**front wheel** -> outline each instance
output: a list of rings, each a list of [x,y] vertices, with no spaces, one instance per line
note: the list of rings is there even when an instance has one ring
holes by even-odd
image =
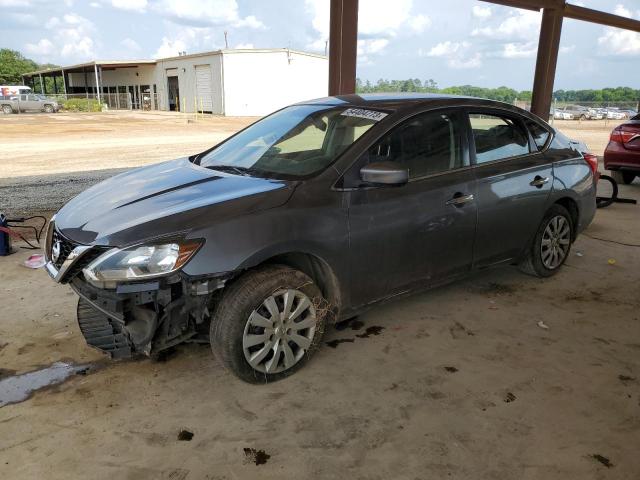
[[[44,108],[44,112],[47,113],[53,113],[54,109],[53,106],[49,105],[45,105]]]
[[[525,273],[540,277],[548,277],[554,275],[565,262],[570,252],[574,226],[569,212],[562,205],[554,204],[547,212],[536,233],[533,243],[529,248],[525,258],[519,268]]]
[[[264,383],[281,379],[293,373],[303,366],[320,344],[325,326],[326,303],[319,289],[309,276],[290,267],[276,265],[263,268],[246,274],[230,285],[223,295],[215,311],[211,322],[210,335],[211,346],[214,354],[225,366],[241,379],[250,383]]]

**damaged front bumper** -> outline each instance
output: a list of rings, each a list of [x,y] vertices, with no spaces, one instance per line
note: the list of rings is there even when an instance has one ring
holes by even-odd
[[[151,355],[177,344],[190,341],[206,341],[208,337],[208,329],[210,318],[209,310],[216,294],[224,286],[225,280],[221,278],[215,278],[193,281],[180,275],[175,275],[170,279],[146,283],[121,284],[116,290],[105,290],[92,286],[79,275],[70,281],[70,286],[80,298],[77,311],[79,326],[88,344],[107,353],[113,358],[126,358],[138,354]]]
[[[150,355],[180,343],[190,341],[203,341],[208,338],[209,310],[217,295],[229,277],[223,274],[206,278],[193,278],[179,272],[147,282],[120,283],[114,289],[98,288],[85,280],[82,271],[90,262],[105,252],[107,247],[80,245],[66,238],[56,230],[52,220],[48,229],[45,248],[46,270],[56,282],[69,284],[80,298],[77,309],[79,326],[88,344],[107,353],[113,358],[126,358],[138,354]]]

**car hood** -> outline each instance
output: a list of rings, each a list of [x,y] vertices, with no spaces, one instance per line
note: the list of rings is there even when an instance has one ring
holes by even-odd
[[[132,170],[113,177],[88,189],[70,201],[55,216],[55,227],[66,237],[79,243],[113,246],[122,246],[160,236],[180,234],[188,236],[188,232],[229,218],[280,206],[288,200],[296,186],[291,182],[229,174],[203,168],[193,164],[187,157]]]

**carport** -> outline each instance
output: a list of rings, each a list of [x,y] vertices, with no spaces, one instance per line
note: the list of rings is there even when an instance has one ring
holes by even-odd
[[[82,96],[95,98],[99,101],[107,95],[124,94],[131,94],[132,98],[139,97],[138,85],[142,79],[150,81],[149,75],[145,68],[156,64],[156,60],[124,61],[106,60],[108,61],[96,61],[64,67],[42,69],[22,75],[23,84],[31,87],[33,91],[45,94],[54,94]],[[105,82],[104,76],[117,72],[122,74],[122,78],[132,78],[129,85],[110,85],[114,82]],[[47,88],[46,78],[53,79],[49,86],[54,88]],[[142,73],[142,78],[133,80],[132,76],[139,77]]]
[[[546,118],[550,111],[563,22],[564,17],[633,31],[640,32],[640,21],[568,3],[564,0],[480,0],[490,3],[542,12],[542,16],[533,87],[531,111],[541,117]],[[355,94],[358,21],[358,0],[331,0],[330,17],[329,61],[329,95]]]

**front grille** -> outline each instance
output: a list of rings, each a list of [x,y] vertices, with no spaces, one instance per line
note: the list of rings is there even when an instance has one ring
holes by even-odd
[[[76,276],[88,265],[108,249],[102,247],[93,247],[86,251],[78,258],[72,264],[59,281],[62,283],[67,283]],[[51,249],[58,243],[60,247],[60,253],[57,260],[53,262],[52,251],[50,251],[49,257],[57,270],[60,270],[62,266],[69,256],[72,251],[77,247],[82,245],[72,241],[63,236],[58,230],[54,228],[51,238]]]
[[[60,253],[57,260],[53,261],[52,252],[51,253],[52,262],[58,271],[71,252],[78,244],[75,243],[67,239],[54,229],[52,235],[51,248],[53,249],[56,244],[60,244]]]
[[[63,282],[66,283],[72,279],[77,275],[87,266],[94,260],[101,255],[108,249],[104,248],[98,247],[94,247],[82,255],[68,270],[65,274],[63,278]]]

